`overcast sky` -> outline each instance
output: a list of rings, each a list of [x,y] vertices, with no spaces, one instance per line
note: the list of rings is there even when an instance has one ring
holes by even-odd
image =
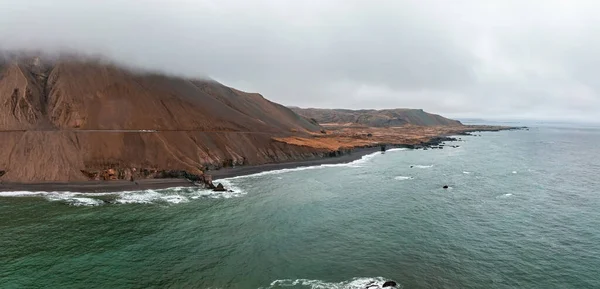
[[[119,62],[189,76],[208,76],[226,84],[243,90],[262,93],[267,98],[286,105],[329,108],[417,108],[454,117],[498,117],[600,120],[600,1],[534,0],[389,0],[323,0],[319,1],[245,0],[0,0],[0,49],[74,50],[91,54],[103,54]]]

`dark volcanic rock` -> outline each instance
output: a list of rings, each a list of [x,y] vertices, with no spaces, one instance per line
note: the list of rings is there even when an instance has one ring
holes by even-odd
[[[443,189],[447,189],[450,187],[448,185],[444,185],[443,188]]]
[[[396,287],[397,285],[398,284],[394,281],[386,281],[382,286],[382,288],[391,287]]]
[[[214,191],[221,192],[225,192],[227,191],[221,183],[218,183],[216,187],[212,190]]]

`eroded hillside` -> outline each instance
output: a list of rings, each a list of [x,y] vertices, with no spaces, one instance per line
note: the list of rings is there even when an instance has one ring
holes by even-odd
[[[210,80],[193,80],[156,74],[135,72],[97,61],[68,60],[48,61],[38,58],[4,61],[0,67],[0,180],[11,182],[82,181],[91,179],[122,178],[129,174],[144,174],[148,177],[158,176],[166,171],[182,170],[195,174],[201,174],[203,170],[238,164],[257,164],[309,158],[319,155],[322,151],[273,141],[273,137],[304,135],[320,131],[321,127],[296,114],[287,108],[267,100],[260,95],[242,92]]]

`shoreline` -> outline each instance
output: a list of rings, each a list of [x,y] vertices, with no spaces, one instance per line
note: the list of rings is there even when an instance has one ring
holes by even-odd
[[[61,183],[52,182],[44,183],[0,183],[0,192],[14,192],[18,191],[39,192],[66,192],[89,193],[109,193],[116,192],[164,189],[179,187],[192,187],[197,185],[186,179],[141,179],[134,182],[124,180],[104,181],[96,181]]]
[[[349,153],[334,157],[326,157],[304,160],[288,162],[264,164],[260,165],[241,166],[233,168],[223,168],[218,170],[208,171],[205,174],[212,176],[213,182],[217,182],[218,180],[255,174],[263,172],[286,169],[324,165],[331,164],[340,164],[349,163],[360,159],[364,156],[381,151],[380,147],[368,147],[366,148],[361,148],[351,149]]]
[[[196,187],[204,189],[204,183],[199,184],[186,179],[178,178],[170,179],[140,179],[133,182],[124,180],[104,181],[70,182],[72,183],[0,183],[0,192],[14,192],[18,191],[39,192],[66,192],[89,193],[108,193],[115,192],[165,189],[177,187]],[[322,165],[329,164],[337,164],[348,163],[360,159],[364,156],[370,154],[375,153],[380,151],[380,147],[369,147],[353,149],[349,153],[334,157],[325,157],[306,160],[280,163],[275,163],[247,166],[241,166],[233,168],[223,168],[219,170],[207,171],[206,174],[211,176],[216,180],[248,175],[268,171],[292,168]]]
[[[333,164],[349,163],[360,159],[364,156],[381,151],[381,146],[386,146],[387,149],[397,148],[420,149],[439,146],[444,142],[457,140],[454,136],[472,135],[471,132],[523,129],[512,127],[495,130],[476,130],[466,131],[449,135],[441,135],[433,138],[426,143],[414,145],[402,144],[384,144],[368,147],[360,147],[346,150],[342,154],[335,156],[326,156],[297,161],[222,168],[218,170],[205,171],[205,175],[209,177],[218,184],[218,180],[255,174],[268,171]],[[192,187],[205,188],[205,183],[196,183],[190,180],[181,178],[166,178],[162,179],[140,179],[133,182],[125,180],[72,182],[68,183],[45,182],[39,183],[14,183],[6,182],[0,183],[0,192],[28,191],[33,192],[66,192],[89,193],[108,193],[115,192],[165,189],[177,187]]]

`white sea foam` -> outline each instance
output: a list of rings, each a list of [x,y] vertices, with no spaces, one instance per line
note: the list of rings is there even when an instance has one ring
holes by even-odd
[[[377,277],[373,278],[355,278],[351,280],[347,281],[343,281],[338,283],[331,282],[327,282],[320,280],[298,279],[291,279],[277,280],[272,282],[266,289],[270,289],[290,287],[299,288],[322,289],[377,289],[381,287],[387,280],[381,277]]]
[[[465,171],[463,171],[463,174],[471,174],[471,172]]]
[[[93,198],[81,197],[72,197],[62,200],[65,202],[71,205],[76,206],[99,206],[104,204],[104,201],[97,199]]]
[[[512,174],[517,174],[517,171],[512,171]]]
[[[513,194],[511,193],[507,193],[505,194],[504,194],[498,197],[504,198],[507,198],[513,196]]]
[[[0,192],[0,197],[22,197],[39,196],[45,194],[45,192],[39,192],[19,191],[11,191],[9,192]]]
[[[413,177],[407,176],[397,176],[393,178],[396,180],[408,180],[413,179]]]
[[[406,148],[394,148],[386,150],[386,152],[402,151],[406,150]]]
[[[91,193],[69,192],[36,192],[24,191],[0,192],[0,197],[39,197],[44,198],[49,201],[56,201],[75,206],[98,206],[106,204],[107,202],[117,204],[154,204],[163,203],[174,204],[187,203],[194,199],[207,198],[227,198],[238,197],[246,193],[224,180],[224,185],[234,191],[220,192],[192,187],[179,187],[166,189],[154,190],[129,191],[106,193]],[[102,199],[97,197],[108,196]]]
[[[432,165],[413,165],[414,168],[421,168],[419,169],[431,168],[434,166]]]

